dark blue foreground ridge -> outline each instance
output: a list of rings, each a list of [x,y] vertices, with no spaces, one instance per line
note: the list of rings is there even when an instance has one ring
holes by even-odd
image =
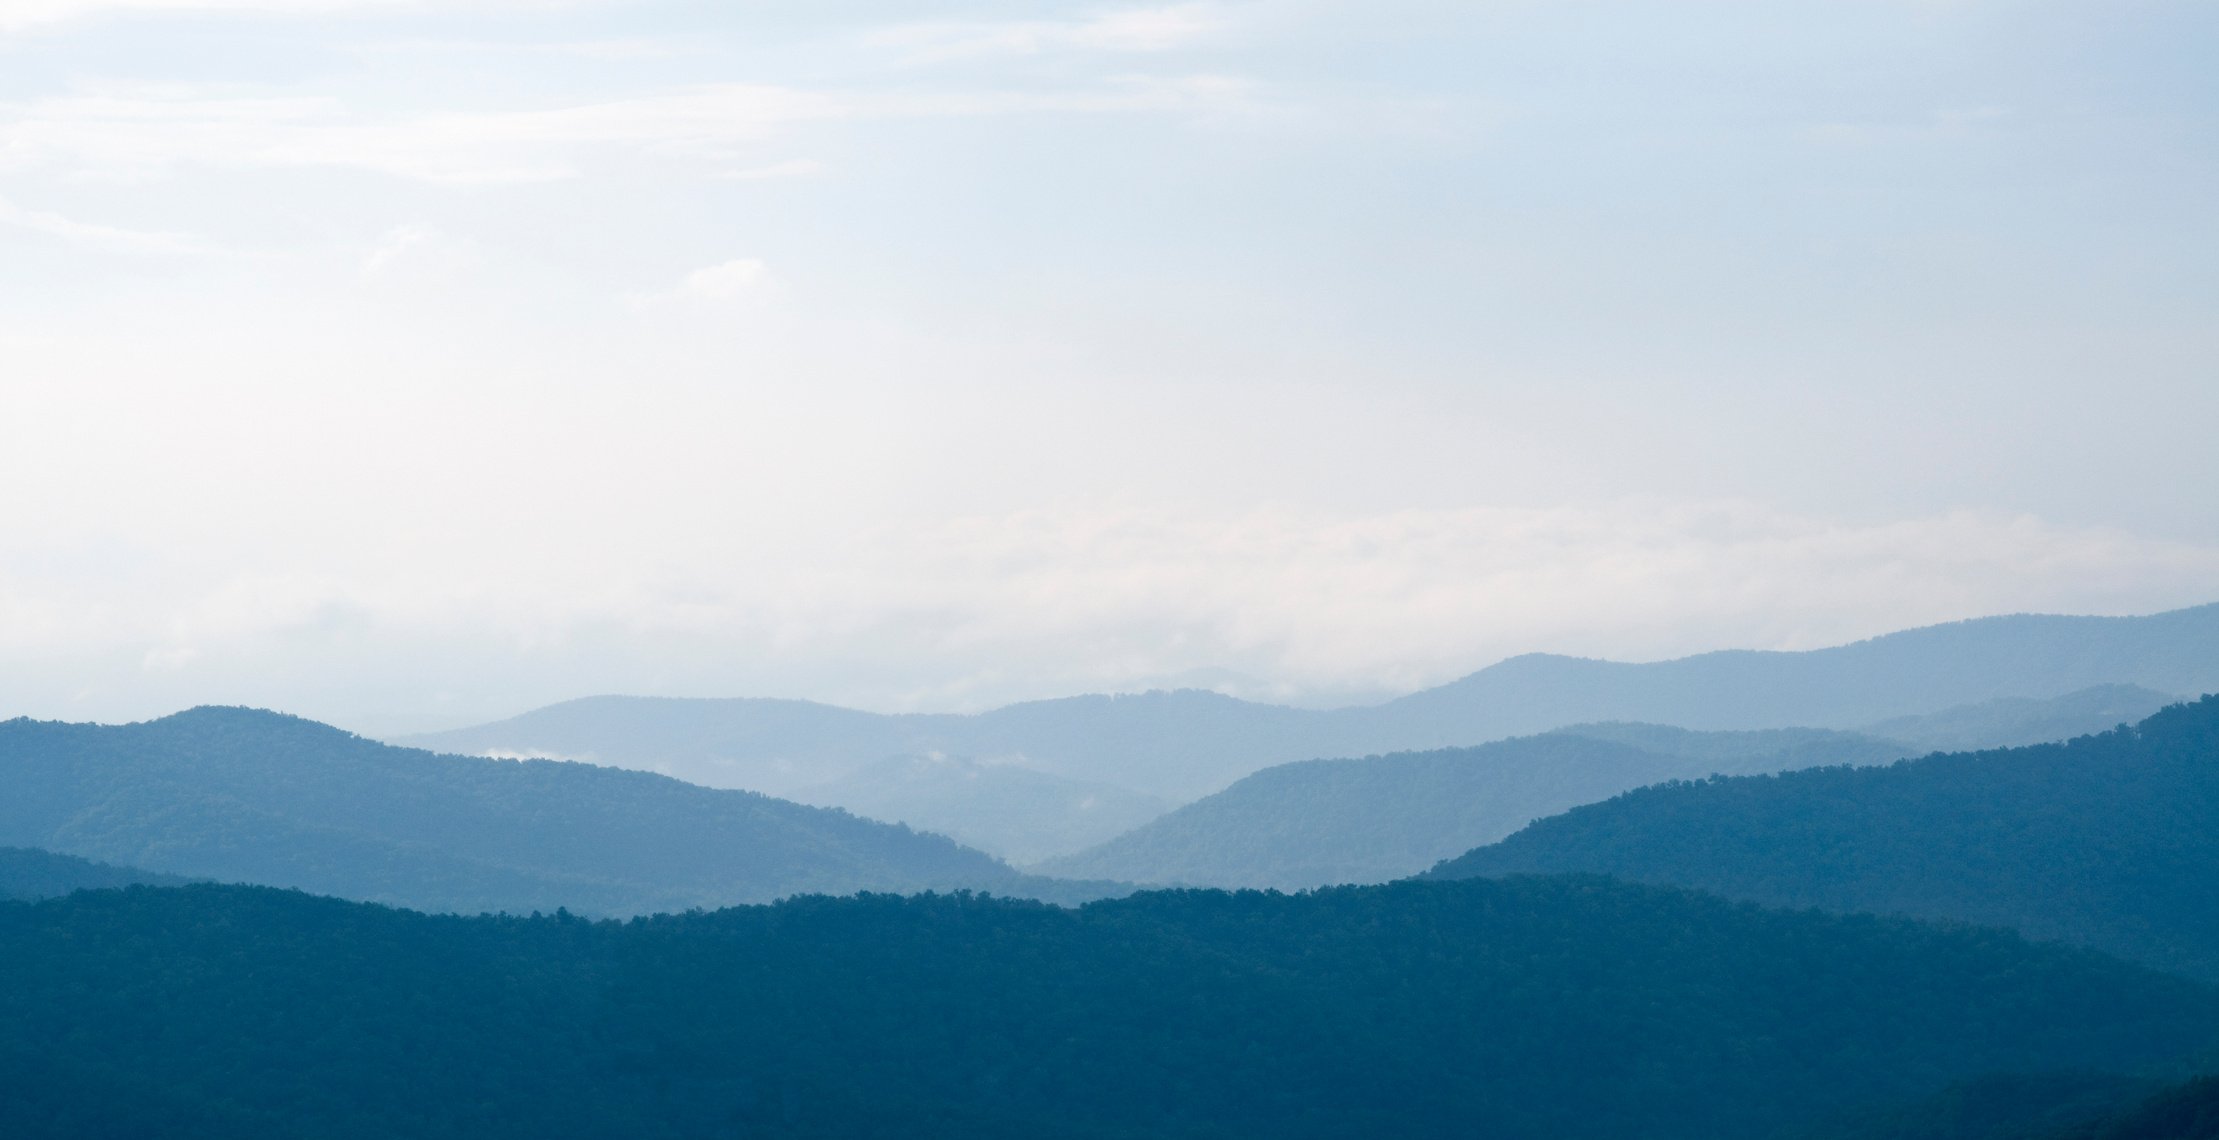
[[[2219,980],[2219,696],[2164,709],[2137,725],[2057,744],[1920,758],[1882,767],[1824,769],[1656,786],[1547,818],[1502,841],[1447,861],[1430,873],[1436,879],[1575,871],[1687,886],[1772,905],[1902,914],[2009,927],[2036,938],[2074,942],[2206,979]]]
[[[270,889],[206,886],[87,892],[60,901],[0,904],[0,1070],[38,1076],[0,1084],[0,1130],[17,1137],[106,1135],[387,1137],[750,1136],[1142,1137],[1352,1136],[1764,1137],[1824,1113],[1915,1097],[1987,1071],[2130,1070],[2173,1062],[2219,1035],[2219,993],[2093,953],[2032,945],[2009,933],[1764,909],[1685,892],[1581,877],[1343,887],[1309,894],[1156,892],[1073,910],[972,896],[803,898],[768,906],[634,920],[430,916]]]

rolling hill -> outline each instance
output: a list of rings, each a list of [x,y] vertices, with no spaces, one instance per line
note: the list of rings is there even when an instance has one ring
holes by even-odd
[[[86,892],[43,904],[0,903],[0,1065],[0,1132],[27,1140],[95,1135],[391,1137],[800,1137],[1127,1138],[1551,1136],[1571,1140],[1753,1140],[1862,1105],[1903,1102],[1988,1071],[2141,1070],[2204,1048],[2219,1030],[2219,992],[2087,952],[2031,945],[2009,933],[1762,909],[1679,891],[1576,878],[1391,884],[1292,896],[1165,891],[1071,910],[973,896],[824,898],[618,923],[570,918],[435,917],[267,889],[205,886]]]
[[[908,800],[899,789],[850,778],[892,758],[944,755],[1039,773],[1177,804],[1190,802],[1272,765],[1305,760],[1463,747],[1583,723],[1631,720],[1715,731],[1810,727],[1848,729],[2002,700],[2048,701],[2097,686],[2140,686],[2157,694],[2219,691],[2219,604],[2144,617],[2007,616],[1911,630],[1848,645],[1804,652],[1721,652],[1656,663],[1628,664],[1545,655],[1515,657],[1443,686],[1375,706],[1325,710],[1282,708],[1195,690],[1035,701],[977,714],[874,714],[799,701],[593,697],[553,705],[501,722],[400,739],[396,743],[466,754],[557,757],[665,773],[698,784],[788,796],[825,788],[828,801],[877,818],[917,820],[945,810],[938,789]],[[2105,725],[2012,705],[1962,715],[1958,726],[1902,724],[1905,735],[1948,732],[1957,744],[2023,743],[2047,715],[2068,735]],[[1083,817],[1058,836],[1036,830],[1059,811],[1050,797],[1026,823],[1032,833],[969,831],[976,841],[1002,850],[1078,850],[1099,839]],[[1969,740],[1983,721],[2006,738]]]
[[[1984,618],[1899,632],[1844,646],[1800,652],[1722,651],[1651,664],[1626,664],[1543,655],[1514,658],[1456,682],[1376,707],[1374,714],[1414,731],[1429,727],[1443,745],[1473,742],[1475,728],[1500,736],[1587,721],[1630,720],[1702,729],[1745,729],[1802,726],[1845,728],[2004,698],[2051,698],[2102,685],[2129,684],[2168,694],[2219,691],[2219,603],[2144,617],[2021,615]]]
[[[1437,878],[1583,871],[1688,886],[1773,905],[1890,913],[2009,927],[2035,938],[2074,942],[2201,978],[2219,979],[2219,696],[2163,710],[2133,727],[2062,743],[1976,753],[1934,755],[1881,768],[1808,770],[1767,777],[1739,777],[1647,788],[1543,820],[1504,840],[1449,860],[1428,874]]]
[[[2182,698],[2131,685],[2101,685],[2045,700],[2026,698],[2000,698],[1918,716],[1887,719],[1864,727],[1865,733],[1904,742],[1917,753],[1985,750],[2061,741],[2140,721]]]
[[[1335,714],[1249,703],[1214,693],[1184,690],[1113,696],[1082,696],[1014,705],[981,714],[871,714],[801,701],[752,699],[685,699],[605,696],[568,701],[488,725],[404,738],[396,743],[462,753],[560,757],[661,772],[707,786],[747,788],[784,796],[828,784],[870,764],[893,758],[940,754],[1020,767],[1177,801],[1205,794],[1264,763],[1311,756],[1318,741],[1331,738]]]
[[[97,862],[30,848],[0,847],[0,900],[30,901],[63,896],[83,889],[115,889],[135,885],[184,885],[186,879]]]
[[[1603,723],[1468,748],[1278,765],[1086,851],[1040,862],[1032,868],[1040,873],[1158,884],[1295,889],[1342,883],[1382,882],[1418,873],[1442,859],[1509,834],[1533,820],[1647,784],[1720,772],[1760,772],[1817,765],[1886,763],[1904,756],[1902,745],[1853,734],[1815,729],[1704,733],[1653,725]]]
[[[794,792],[796,801],[844,808],[865,817],[899,823],[945,835],[1015,863],[1031,862],[1110,839],[1160,816],[1172,806],[1166,801],[1113,786],[1084,782],[1007,764],[984,764],[963,757],[897,756],[867,766],[830,783]]]
[[[971,888],[1091,898],[1100,892],[1028,879],[996,860],[945,838],[745,792],[704,789],[652,774],[581,764],[458,757],[387,746],[298,718],[247,709],[205,708],[123,727],[10,720],[0,725],[0,841],[177,875],[265,884],[434,911],[524,911],[565,907],[602,915],[765,901],[794,893]]]

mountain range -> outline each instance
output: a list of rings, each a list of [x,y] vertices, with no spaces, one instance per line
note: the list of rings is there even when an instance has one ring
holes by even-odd
[[[189,879],[106,864],[32,848],[0,847],[0,900],[31,901],[65,896],[83,889],[116,889],[136,885],[184,885]]]
[[[2006,746],[2100,732],[2154,714],[2169,698],[2138,687],[2114,684],[2049,699],[2003,699],[1877,724],[1862,732],[1816,729],[1701,731],[1625,722],[1569,726],[1551,733],[1467,748],[1276,765],[1089,849],[1032,864],[1039,873],[1156,884],[1294,889],[1340,883],[1380,882],[1413,874],[1472,847],[1493,842],[1540,818],[1650,784],[1720,775],[1761,774],[1840,765],[1871,766],[1926,753],[1939,745]]]
[[[1178,885],[1299,889],[1341,883],[1381,882],[1416,874],[1447,857],[1508,835],[1531,821],[1640,786],[1721,772],[1762,772],[1822,765],[1887,763],[1905,755],[1904,745],[1857,734],[1809,729],[1703,733],[1649,724],[1588,725],[1473,747],[1273,766],[1089,850],[1041,862],[1032,869],[1046,874]]]
[[[2170,704],[2150,671],[2074,690],[1978,698],[1842,726],[1680,727],[1615,719],[1471,745],[1272,764],[1162,815],[1165,799],[1037,766],[1028,753],[899,750],[850,766],[829,751],[796,794],[862,800],[1037,853],[1091,827],[1107,841],[1038,864],[1056,874],[1313,890],[1149,890],[1028,874],[951,839],[847,813],[612,765],[429,753],[254,709],[204,708],[137,725],[1,724],[0,863],[0,1134],[12,1137],[772,1137],[1155,1138],[1531,1135],[1583,1140],[2216,1140],[2219,1104],[2209,1080],[2177,1083],[2219,1058],[2219,695]],[[1200,693],[1046,703],[994,721],[1002,743],[1075,731],[1058,717],[1083,709],[1097,728],[1087,764],[1160,738],[1164,709],[1233,741],[1240,704]]]
[[[2048,699],[2000,698],[1923,715],[1886,719],[1863,727],[1864,733],[1905,743],[1916,753],[1974,751],[2060,741],[2140,721],[2182,698],[2134,685],[2106,684]]]
[[[2207,696],[2106,734],[2022,748],[1931,756],[1875,768],[1821,768],[1769,776],[1729,777],[1648,787],[1539,821],[1498,843],[1472,850],[1428,872],[1432,879],[1576,872],[1685,886],[1770,905],[1898,914],[2013,928],[2031,937],[2079,944],[2204,979],[2219,980],[2219,696]]]
[[[277,885],[434,911],[523,911],[564,907],[592,914],[628,914],[774,899],[796,893],[965,888],[1068,902],[1122,892],[1124,882],[1295,888],[1400,878],[1550,814],[1669,779],[1894,760],[1905,745],[1855,733],[1805,729],[1699,732],[1651,725],[1597,724],[1475,748],[1274,766],[1168,815],[1148,796],[1019,767],[950,757],[895,757],[850,773],[837,799],[986,844],[1020,860],[1049,855],[1028,874],[941,835],[736,790],[703,788],[652,774],[580,763],[441,755],[375,743],[316,723],[254,710],[209,708],[130,726],[0,722],[0,774],[13,793],[0,807],[0,841],[135,867],[137,873]],[[2009,701],[1925,719],[1926,731],[1956,735],[2051,730],[2155,697],[2118,687],[2045,701]],[[1103,840],[1088,851],[1052,857],[1073,836]]]
[[[1063,899],[1097,897],[1103,889],[1030,877],[947,838],[742,791],[706,789],[648,773],[573,763],[450,756],[380,744],[311,721],[249,709],[202,708],[147,723],[109,726],[15,720],[0,724],[0,841],[167,874],[277,886],[432,911],[572,910],[619,915],[764,901],[797,893],[968,888]]]
[[[877,714],[800,701],[605,696],[568,701],[495,723],[400,739],[398,743],[456,753],[571,759],[659,772],[710,787],[749,789],[959,833],[971,842],[1021,858],[1075,853],[1104,839],[1100,816],[1071,809],[1090,795],[1118,794],[1135,815],[1148,803],[1186,804],[1270,766],[1305,760],[1465,747],[1582,723],[1632,720],[1712,731],[1802,727],[1861,730],[1885,721],[1909,748],[1960,747],[1969,733],[1983,746],[2073,735],[2144,716],[2167,698],[2219,690],[2219,603],[2144,617],[2005,616],[1909,630],[1839,647],[1799,652],[1727,651],[1641,665],[1537,654],[1513,658],[1446,685],[1373,706],[1320,710],[1259,704],[1201,691],[1085,696],[1020,704],[977,714]],[[993,766],[1033,772],[1041,778],[1001,779],[995,808],[959,818],[948,811]],[[2104,694],[2076,710],[2027,706],[2102,687]],[[865,770],[888,765],[900,780],[878,779]],[[919,764],[934,757],[962,759],[961,767]]]
[[[1159,817],[1172,806],[1162,799],[1115,786],[1071,779],[1011,764],[985,764],[968,758],[936,755],[896,756],[862,767],[834,781],[794,792],[796,801],[846,809],[867,818],[894,821],[947,836],[1020,865],[1063,852],[1073,844],[1106,841]]]

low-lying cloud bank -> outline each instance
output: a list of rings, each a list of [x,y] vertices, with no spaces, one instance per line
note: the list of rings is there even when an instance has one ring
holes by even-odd
[[[572,558],[553,546],[508,559],[497,549],[458,549],[445,565],[347,569],[332,560],[271,573],[247,550],[232,565],[172,565],[126,548],[12,552],[0,581],[0,675],[11,714],[125,720],[197,702],[265,703],[370,731],[400,731],[473,721],[591,692],[795,696],[880,709],[971,709],[1046,695],[1189,684],[1256,698],[1316,703],[1363,699],[1443,682],[1517,652],[1547,651],[1640,660],[1728,647],[1811,648],[1922,624],[2002,612],[2140,613],[2209,601],[2219,548],[1970,512],[1864,524],[1740,505],[1628,501],[1552,509],[1481,508],[1335,516],[1270,510],[1231,516],[1140,510],[1033,512],[789,539],[729,535],[677,549],[613,558],[580,535]]]

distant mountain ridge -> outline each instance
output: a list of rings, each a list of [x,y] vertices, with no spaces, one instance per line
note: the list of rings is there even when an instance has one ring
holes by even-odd
[[[1070,899],[1102,893],[1028,878],[991,857],[942,837],[746,792],[705,789],[648,773],[560,762],[488,760],[392,747],[298,718],[249,709],[203,708],[140,724],[104,726],[14,720],[0,725],[0,841],[184,876],[270,885],[433,911],[572,910],[597,914],[629,914],[764,901],[800,892],[902,891],[965,888]]]
[[[802,701],[599,697],[564,702],[491,724],[402,738],[399,743],[469,754],[548,755],[661,772],[711,787],[744,787],[784,796],[835,784],[871,763],[935,753],[1021,767],[1183,804],[1272,765],[1312,759],[1464,747],[1581,723],[1630,720],[1714,731],[1806,727],[1848,729],[2001,699],[2052,699],[2100,685],[2138,686],[2160,695],[2219,691],[2219,603],[2143,617],[2002,616],[1915,629],[1833,648],[1798,652],[1726,651],[1655,663],[1627,664],[1539,654],[1513,658],[1449,684],[1375,706],[1317,710],[1255,704],[1209,692],[1185,691],[1035,701],[977,714],[873,714]],[[872,810],[900,812],[901,806],[875,802]]]
[[[1890,913],[2008,927],[2037,938],[2072,942],[2205,979],[2219,980],[2219,695],[2165,709],[2135,726],[2061,743],[1975,753],[1933,755],[1880,768],[1833,768],[1649,787],[1542,820],[1506,839],[1447,861],[1429,873],[1433,879],[1577,871],[1695,888],[1770,905]]]
[[[865,817],[899,823],[945,835],[1015,863],[1031,862],[1067,850],[1071,844],[1101,842],[1148,822],[1171,808],[1167,801],[1113,786],[1076,780],[1010,764],[983,764],[965,757],[897,756],[864,767],[837,780],[793,793],[796,801],[845,808]]]
[[[1103,783],[1174,800],[1203,794],[1256,754],[1302,758],[1329,736],[1334,713],[1255,704],[1201,690],[1116,695],[1090,695],[1019,704],[980,714],[872,714],[812,702],[755,698],[707,699],[606,696],[567,701],[489,725],[399,738],[394,743],[462,753],[560,757],[651,770],[712,787],[742,787],[783,795],[825,785],[873,762],[939,753],[989,763],[1017,763],[1066,778]]]
[[[2132,685],[2100,685],[2046,700],[2013,697],[1996,699],[1919,716],[1895,718],[1864,726],[1869,734],[1905,742],[1921,752],[1974,751],[2060,741],[2143,720],[2183,697]]]
[[[32,848],[0,847],[0,900],[31,901],[64,896],[83,889],[115,889],[133,885],[174,886],[186,884],[188,879],[102,863]]]
[[[1601,723],[1466,748],[1276,765],[1092,849],[1035,864],[1040,873],[1173,885],[1299,889],[1346,883],[1382,882],[1418,873],[1444,858],[1509,834],[1532,820],[1645,785],[1718,773],[1765,772],[1822,765],[1888,763],[1907,754],[1904,745],[1857,734],[1813,729],[1703,733],[1657,725]]]
[[[1503,736],[1587,721],[1642,721],[1695,729],[1848,728],[2002,698],[2051,698],[2101,685],[2134,685],[2166,694],[2219,692],[2219,603],[2142,617],[2018,615],[1983,618],[1898,632],[1842,646],[1798,652],[1729,650],[1650,664],[1628,664],[1537,654],[1513,658],[1458,681],[1377,706],[1376,714],[1449,734],[1467,733],[1480,724],[1503,729]]]

